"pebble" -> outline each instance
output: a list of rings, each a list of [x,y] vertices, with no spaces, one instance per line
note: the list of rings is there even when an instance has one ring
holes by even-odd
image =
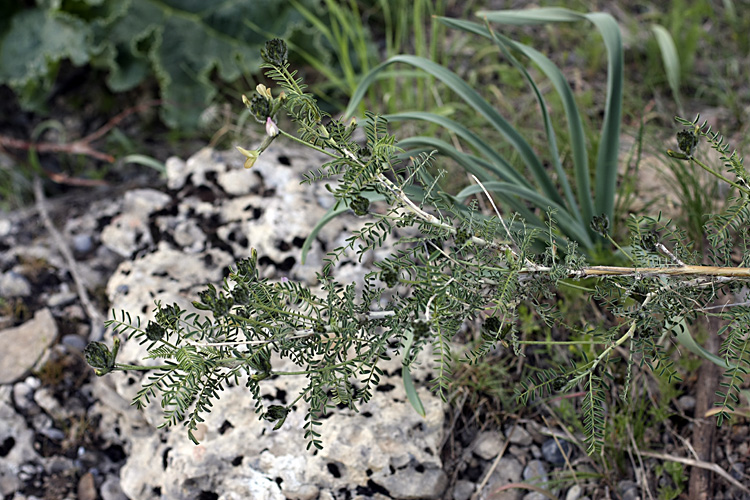
[[[0,238],[3,237],[7,236],[11,232],[12,228],[12,223],[7,219],[0,219]]]
[[[4,329],[0,333],[0,345],[4,346],[0,351],[0,384],[12,383],[29,373],[35,364],[42,356],[45,351],[56,339],[58,332],[57,325],[49,309],[42,309],[36,313],[32,319],[17,327]]]
[[[92,250],[93,246],[93,240],[89,234],[80,234],[73,237],[73,248],[76,253],[81,254],[87,254]]]
[[[730,475],[739,481],[744,480],[745,464],[741,462],[734,462],[731,466],[730,471]]]
[[[452,494],[452,500],[469,500],[474,492],[476,486],[473,482],[465,480],[458,480],[454,486]]]
[[[5,298],[20,297],[28,297],[31,293],[31,286],[28,280],[22,275],[14,271],[9,271],[0,275],[0,296]]]
[[[505,432],[505,437],[509,439],[511,443],[523,446],[530,446],[532,443],[532,437],[526,429],[521,426],[507,428]]]
[[[545,460],[555,466],[561,466],[565,464],[565,456],[570,457],[572,450],[570,443],[560,438],[555,439],[550,437],[542,446],[542,454]]]
[[[565,500],[579,500],[581,496],[582,492],[582,488],[578,485],[573,485],[567,492],[565,498]]]
[[[548,480],[546,468],[543,462],[539,460],[531,460],[526,466],[523,471],[523,477],[524,481],[533,484],[539,484],[546,483]]]
[[[77,293],[70,291],[65,291],[52,294],[47,300],[47,305],[52,308],[59,307],[64,307],[69,305],[75,302],[77,298]]]
[[[537,492],[532,492],[525,495],[524,494],[523,500],[547,500],[550,498],[545,495],[541,493]]]
[[[617,488],[618,491],[621,495],[623,500],[635,500],[640,498],[638,485],[634,482],[629,480],[623,480],[618,483]]]
[[[485,460],[490,460],[495,458],[501,452],[503,445],[503,441],[499,433],[500,432],[484,431],[479,433],[475,439],[474,453],[481,458]]]
[[[40,411],[34,400],[34,393],[35,387],[33,387],[25,381],[14,384],[13,389],[13,398],[15,406],[17,409],[29,415]],[[27,380],[34,378],[28,376]]]
[[[696,403],[695,397],[689,395],[685,395],[680,397],[677,401],[677,403],[681,410],[686,412],[694,410]]]
[[[68,334],[62,337],[62,344],[66,346],[74,349],[79,352],[83,352],[87,344],[85,339],[79,335],[73,334]]]

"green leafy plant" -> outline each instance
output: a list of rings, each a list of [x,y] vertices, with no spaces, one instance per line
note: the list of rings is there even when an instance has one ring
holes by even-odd
[[[718,314],[727,321],[721,355],[726,371],[719,397],[719,424],[733,411],[742,379],[750,366],[750,307],[729,303],[718,312],[708,307],[720,293],[736,290],[750,280],[748,233],[750,190],[741,158],[703,124],[683,120],[678,138],[679,152],[669,151],[671,156],[696,163],[735,189],[735,198],[727,212],[709,219],[712,266],[701,265],[684,232],[659,217],[631,217],[629,246],[620,250],[631,260],[631,266],[590,266],[576,244],[559,234],[552,211],[544,230],[525,225],[521,217],[497,213],[492,217],[480,217],[476,202],[460,208],[419,175],[433,159],[429,153],[401,162],[399,142],[387,132],[385,119],[371,114],[366,122],[364,144],[352,140],[355,124],[328,118],[289,67],[285,43],[273,39],[262,53],[267,74],[283,90],[277,94],[260,84],[253,99],[243,99],[253,115],[266,126],[267,138],[257,150],[243,150],[248,168],[277,137],[287,138],[329,155],[330,161],[307,176],[307,182],[326,180],[338,206],[348,207],[365,220],[362,227],[351,234],[345,246],[332,250],[320,275],[321,293],[290,281],[274,283],[260,277],[256,253],[237,263],[220,289],[210,284],[193,305],[206,316],[159,303],[155,319],[144,326],[125,312],[108,323],[116,332],[147,345],[148,358],[165,360],[154,367],[117,364],[117,339],[112,353],[101,343],[87,348],[87,357],[100,376],[113,370],[149,370],[149,375],[134,402],[141,407],[159,394],[168,426],[184,421],[190,437],[227,382],[244,382],[255,402],[256,412],[279,427],[298,402],[307,402],[304,431],[310,447],[321,447],[319,428],[322,416],[335,404],[354,408],[370,399],[382,373],[377,365],[382,358],[401,357],[404,388],[416,412],[425,413],[410,372],[419,351],[431,346],[435,375],[430,385],[437,394],[447,399],[455,361],[476,364],[497,345],[506,344],[519,354],[523,345],[540,342],[518,338],[522,310],[534,310],[546,323],[575,333],[580,340],[559,342],[569,348],[581,347],[569,364],[545,367],[515,388],[518,400],[525,404],[550,394],[582,391],[580,411],[588,453],[598,453],[605,445],[608,385],[615,383],[609,367],[626,348],[627,378],[620,393],[627,399],[631,374],[643,366],[671,380],[677,378],[670,355],[659,339],[704,315]],[[396,227],[411,227],[414,233],[397,241],[395,249],[358,283],[341,283],[335,279],[336,263],[349,251],[361,256],[381,246]],[[574,287],[617,318],[610,324],[572,322],[547,300],[559,287]],[[267,406],[260,394],[260,385],[271,376],[304,376],[308,382],[291,404]],[[694,158],[693,151],[704,141],[719,151],[734,180]],[[462,325],[469,323],[476,333],[470,349],[458,361],[450,345]],[[596,216],[591,229],[615,247],[606,216]],[[284,109],[298,128],[296,136],[278,126],[276,114]],[[276,356],[293,360],[299,370],[285,371],[274,367]],[[531,242],[542,234],[548,243],[541,253],[533,252]],[[743,257],[738,266],[731,257],[737,247]]]
[[[42,109],[62,63],[68,61],[76,66],[89,64],[106,72],[106,84],[111,91],[120,92],[135,88],[149,77],[156,77],[161,93],[161,117],[170,127],[195,128],[202,112],[217,93],[213,74],[224,82],[231,82],[258,70],[257,52],[267,38],[267,34],[252,31],[243,20],[263,20],[264,30],[274,36],[289,37],[313,51],[324,52],[318,38],[305,30],[303,17],[286,2],[245,1],[226,3],[208,3],[199,1],[152,0],[87,0],[79,2],[39,2],[36,8],[19,8],[20,2],[4,3],[0,12],[0,84],[11,86],[26,109]],[[312,2],[300,1],[299,6],[307,5]]]

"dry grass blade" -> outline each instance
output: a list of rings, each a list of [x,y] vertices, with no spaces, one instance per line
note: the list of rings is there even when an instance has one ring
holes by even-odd
[[[750,488],[747,487],[734,478],[717,464],[703,461],[675,456],[667,454],[644,451],[640,451],[641,455],[668,461],[676,462],[710,471],[715,473],[740,490],[745,493],[750,494]]]

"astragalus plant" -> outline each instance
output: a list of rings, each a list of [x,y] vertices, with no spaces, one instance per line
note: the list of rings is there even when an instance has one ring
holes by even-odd
[[[287,63],[285,43],[272,39],[263,51],[264,67],[279,89],[258,86],[256,95],[244,101],[257,120],[266,125],[267,138],[257,150],[242,149],[248,168],[272,141],[291,140],[326,154],[331,160],[307,176],[306,182],[325,181],[337,204],[361,217],[364,225],[350,235],[345,247],[333,249],[319,275],[322,294],[290,281],[274,283],[260,277],[256,255],[238,262],[220,288],[209,285],[194,304],[205,315],[190,314],[176,306],[160,305],[154,320],[143,326],[123,312],[109,322],[116,332],[147,345],[149,358],[164,359],[160,366],[120,365],[116,359],[118,338],[113,351],[101,343],[90,344],[85,353],[99,376],[114,370],[150,370],[149,374],[134,403],[140,407],[160,396],[168,426],[184,422],[190,436],[227,383],[245,382],[259,416],[281,426],[290,410],[304,400],[308,446],[319,447],[321,417],[336,404],[356,409],[371,398],[382,374],[377,364],[385,358],[401,358],[404,389],[417,412],[424,413],[410,373],[419,351],[431,345],[435,376],[431,383],[435,392],[446,399],[455,362],[474,363],[500,344],[512,347],[519,355],[524,342],[516,333],[520,305],[535,311],[543,320],[574,332],[584,345],[569,364],[548,369],[515,387],[523,404],[549,394],[582,392],[581,413],[590,454],[604,447],[608,385],[616,383],[610,375],[611,361],[625,357],[628,377],[642,366],[676,377],[669,352],[659,340],[667,332],[678,331],[704,315],[718,315],[726,320],[722,352],[726,373],[717,402],[720,421],[731,412],[749,361],[750,306],[731,303],[720,309],[710,307],[720,295],[737,291],[750,279],[748,239],[750,190],[742,159],[724,145],[721,138],[696,122],[682,122],[677,157],[693,162],[695,148],[704,142],[719,150],[728,172],[723,173],[701,162],[701,166],[729,184],[735,198],[727,212],[710,218],[706,228],[711,247],[707,267],[682,232],[658,216],[629,219],[630,242],[618,246],[610,235],[608,216],[592,216],[591,228],[629,260],[629,266],[592,266],[556,226],[554,210],[545,214],[546,229],[526,225],[521,217],[495,209],[493,214],[481,214],[476,203],[460,204],[437,189],[429,174],[431,153],[402,159],[397,139],[388,133],[385,119],[370,114],[364,122],[364,142],[354,141],[355,122],[343,123],[324,114]],[[361,256],[381,246],[395,228],[411,227],[410,236],[399,239],[395,249],[357,284],[336,281],[336,263],[346,252]],[[547,300],[559,288],[576,286],[617,319],[606,325],[565,316]],[[272,376],[306,377],[306,387],[288,405],[266,405],[259,388]],[[475,333],[474,344],[458,357],[451,346],[462,325]],[[296,135],[278,125],[277,113],[287,113],[297,128]],[[299,369],[281,372],[273,364],[278,357],[292,359]]]

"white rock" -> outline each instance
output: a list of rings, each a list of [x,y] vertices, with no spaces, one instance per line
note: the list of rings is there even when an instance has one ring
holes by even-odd
[[[28,297],[31,293],[31,286],[28,280],[22,275],[14,271],[9,271],[0,275],[0,297],[8,298],[19,297]]]

